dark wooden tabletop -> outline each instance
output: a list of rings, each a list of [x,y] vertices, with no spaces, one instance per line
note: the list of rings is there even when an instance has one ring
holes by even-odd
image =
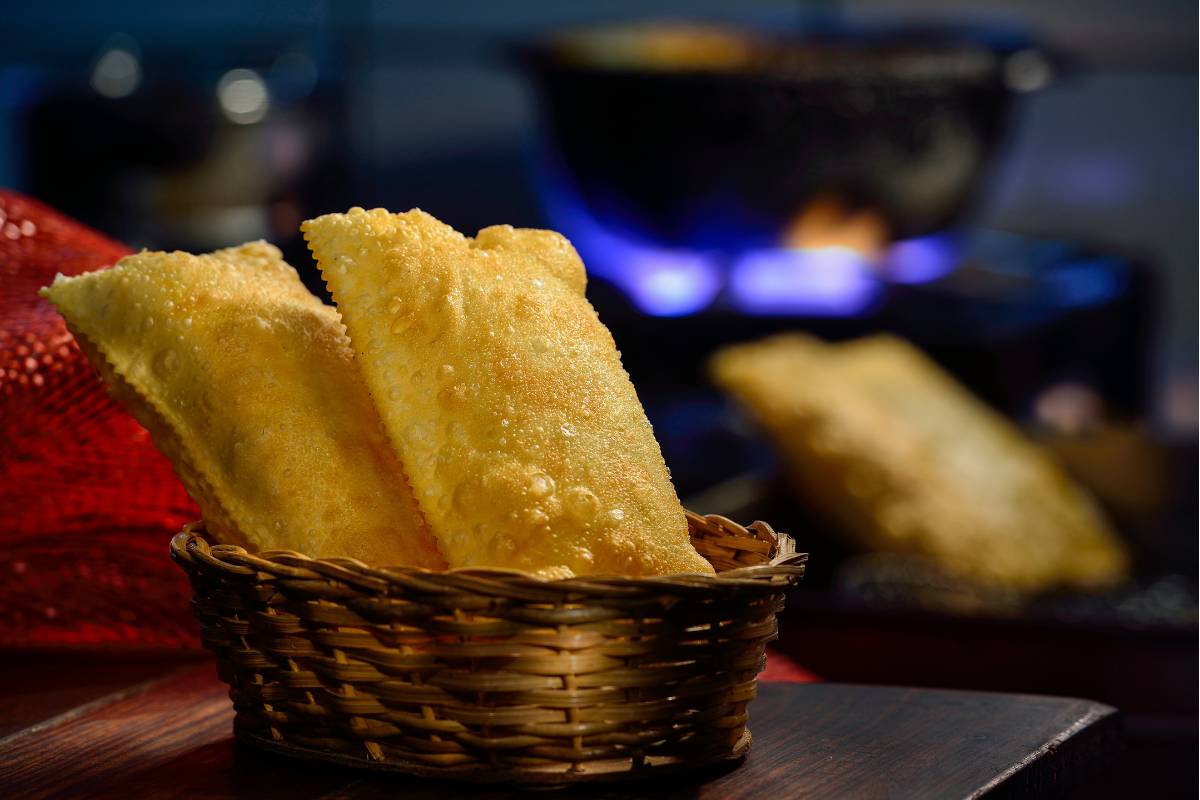
[[[813,797],[894,798],[949,798],[1056,795],[1093,780],[1120,746],[1117,717],[1113,708],[1089,701],[1055,697],[820,684],[763,684],[751,709],[752,751],[743,763],[647,783],[569,788],[548,793],[554,797],[771,798]],[[211,663],[179,660],[129,661],[33,656],[8,658],[0,677],[0,797],[265,798],[511,798],[523,793],[506,787],[468,787],[298,762],[237,747],[232,739],[230,703]]]

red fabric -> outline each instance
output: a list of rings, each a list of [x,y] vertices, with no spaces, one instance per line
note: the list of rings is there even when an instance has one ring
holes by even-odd
[[[170,535],[199,513],[164,458],[154,447],[147,432],[103,391],[101,384],[52,306],[35,294],[59,273],[72,275],[111,265],[129,249],[27,197],[0,189],[0,646],[47,646],[120,642],[144,645],[193,646],[196,636],[186,612],[187,585],[166,554]]]

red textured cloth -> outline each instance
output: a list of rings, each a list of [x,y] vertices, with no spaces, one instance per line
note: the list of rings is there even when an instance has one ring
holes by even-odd
[[[144,429],[108,396],[54,308],[35,294],[59,273],[70,275],[105,267],[130,252],[127,248],[29,198],[0,189],[0,646],[42,647],[82,644],[123,643],[154,646],[195,646],[195,631],[186,609],[188,592],[185,580],[166,554],[169,537],[199,513]]]

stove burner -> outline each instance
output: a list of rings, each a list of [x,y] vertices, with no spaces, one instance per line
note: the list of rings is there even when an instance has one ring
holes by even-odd
[[[545,179],[542,185],[551,224],[573,242],[591,274],[615,284],[641,312],[651,316],[681,317],[715,308],[751,315],[853,317],[867,313],[877,304],[888,284],[918,284],[933,281],[948,274],[960,260],[960,236],[949,232],[893,242],[873,256],[847,246],[790,247],[730,246],[719,249],[672,247],[656,243],[632,231],[606,225],[590,213],[574,190],[563,179]]]

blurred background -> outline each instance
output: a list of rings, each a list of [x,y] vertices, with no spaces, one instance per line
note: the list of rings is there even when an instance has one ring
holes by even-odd
[[[809,678],[1076,694],[1121,706],[1138,770],[1193,763],[1196,751],[1197,109],[1197,8],[1177,0],[744,2],[650,0],[587,3],[211,2],[193,5],[43,1],[9,8],[0,38],[0,185],[28,194],[128,245],[202,251],[264,237],[280,246],[314,291],[324,291],[296,229],[302,219],[354,206],[421,207],[467,233],[495,223],[559,229],[575,243],[590,271],[590,296],[618,342],[686,504],[698,510],[775,521],[813,552],[812,577],[785,617],[780,648]],[[835,340],[886,330],[912,341],[978,395],[1047,446],[1100,501],[1136,556],[1130,584],[1102,594],[1055,593],[1017,602],[963,586],[936,586],[901,562],[875,559],[797,503],[782,480],[776,449],[706,377],[707,359],[718,347],[797,329]],[[1188,766],[1164,788],[1194,793],[1195,773]]]

